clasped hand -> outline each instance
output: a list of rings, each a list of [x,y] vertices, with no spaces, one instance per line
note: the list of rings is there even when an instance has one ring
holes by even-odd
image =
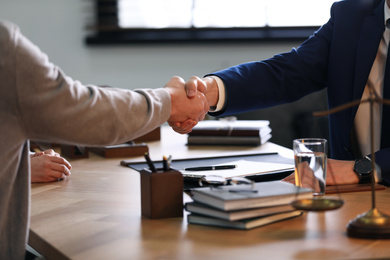
[[[353,169],[354,165],[354,161],[339,160],[331,159],[327,159],[327,170],[326,185],[338,185],[358,183],[359,181]],[[282,180],[295,184],[295,175],[294,173],[293,173]],[[306,180],[302,181],[306,183]]]
[[[203,120],[205,116],[209,109],[209,105],[206,98],[206,87],[201,80],[197,81],[189,91],[186,86],[186,82],[180,77],[176,76],[171,78],[167,84],[164,87],[169,93],[171,97],[171,115],[168,120],[168,124],[172,127],[173,130],[179,133],[184,134],[191,132],[192,129],[199,121]]]
[[[31,155],[31,182],[48,182],[60,180],[65,178],[71,174],[70,169],[71,171],[71,166],[69,162],[51,149],[46,150],[41,152],[34,153],[36,154]]]
[[[309,165],[307,161],[300,163],[296,166],[296,172],[292,174],[284,179],[286,181],[294,184],[301,187],[311,188],[312,190],[316,192],[320,192],[320,187],[319,182],[316,177],[313,170],[312,170]]]

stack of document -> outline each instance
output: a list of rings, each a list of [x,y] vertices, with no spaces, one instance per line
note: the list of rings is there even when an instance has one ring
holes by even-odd
[[[242,229],[251,229],[294,217],[302,215],[302,212],[293,208],[290,204],[293,200],[308,198],[312,198],[312,189],[300,188],[292,184],[282,181],[271,181],[252,184],[221,186],[212,188],[208,187],[195,188],[191,190],[191,196],[194,202],[185,204],[185,209],[190,213],[187,218],[188,223]]]
[[[188,145],[231,145],[254,146],[258,146],[263,144],[269,140],[272,136],[271,133],[272,131],[269,125],[271,123],[267,120],[232,120],[234,121],[226,120],[206,120],[198,123],[188,135]]]

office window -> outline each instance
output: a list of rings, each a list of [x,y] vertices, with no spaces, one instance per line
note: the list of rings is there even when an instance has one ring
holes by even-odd
[[[94,8],[94,20],[89,28],[92,34],[87,37],[87,44],[102,43],[189,42],[214,41],[253,41],[274,39],[301,39],[306,38],[328,20],[330,15],[330,8],[334,0],[214,0],[96,0]]]

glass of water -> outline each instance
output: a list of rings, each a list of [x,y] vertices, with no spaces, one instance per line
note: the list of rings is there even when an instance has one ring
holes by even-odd
[[[295,163],[295,182],[296,186],[302,187],[313,188],[313,195],[321,197],[325,194],[326,179],[327,157],[327,140],[319,138],[303,138],[301,139],[295,139],[293,142],[293,147]]]

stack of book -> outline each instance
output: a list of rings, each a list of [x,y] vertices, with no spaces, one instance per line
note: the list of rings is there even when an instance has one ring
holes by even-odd
[[[231,145],[254,146],[258,146],[263,144],[266,142],[272,137],[271,133],[272,131],[269,125],[269,120],[236,120],[232,121],[226,120],[206,120],[198,123],[188,135],[188,145]]]
[[[251,229],[302,215],[302,211],[296,210],[289,204],[296,199],[312,198],[312,189],[300,188],[292,184],[282,181],[272,181],[267,182],[256,183],[251,187],[245,185],[223,186],[216,188],[205,187],[191,189],[191,195],[193,202],[185,203],[185,209],[190,213],[187,217],[188,223],[223,227],[239,229]]]

